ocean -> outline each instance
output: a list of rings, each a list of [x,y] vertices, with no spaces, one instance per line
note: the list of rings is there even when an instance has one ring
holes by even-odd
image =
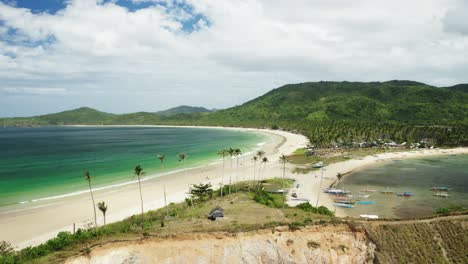
[[[132,170],[139,163],[147,174],[156,177],[161,174],[160,162],[155,156],[160,153],[165,155],[165,173],[209,164],[220,159],[217,155],[218,150],[231,147],[241,149],[244,153],[255,150],[268,139],[265,134],[231,130],[204,128],[144,127],[43,127],[39,128],[0,128],[0,207],[76,194],[87,190],[87,183],[83,177],[84,171],[89,170],[94,188],[103,188],[114,185],[128,183],[136,180]],[[185,152],[188,156],[184,162],[178,161],[177,153]]]

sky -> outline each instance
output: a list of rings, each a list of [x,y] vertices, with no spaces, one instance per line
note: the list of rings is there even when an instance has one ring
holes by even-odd
[[[397,79],[412,80],[438,86],[448,86],[468,82],[468,1],[462,0],[200,0],[0,0],[0,116],[28,116],[61,111],[86,106],[113,113],[124,113],[140,111],[157,111],[180,105],[203,106],[209,108],[225,108],[241,104],[284,84],[312,81],[384,81]]]

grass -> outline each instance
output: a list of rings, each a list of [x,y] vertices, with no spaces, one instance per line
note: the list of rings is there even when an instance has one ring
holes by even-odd
[[[282,195],[269,193],[263,190],[276,190],[282,187],[282,179],[262,180],[262,190],[254,191],[255,183],[245,182],[232,186],[233,194],[221,198],[215,191],[215,197],[205,202],[190,206],[186,203],[170,204],[165,208],[145,213],[143,228],[142,228],[140,215],[135,215],[124,220],[97,229],[79,230],[75,235],[67,232],[60,233],[57,237],[36,247],[27,248],[15,253],[0,254],[0,263],[59,263],[71,256],[89,253],[94,246],[115,241],[132,241],[144,239],[150,237],[166,237],[185,233],[206,232],[239,232],[270,228],[281,225],[288,225],[293,229],[308,225],[336,222],[332,216],[319,214],[293,207],[282,208]],[[207,218],[208,211],[217,206],[223,207],[225,216],[222,220],[212,221]],[[255,195],[268,195],[275,203],[266,205],[255,201]],[[288,180],[286,186],[292,186],[292,181]]]

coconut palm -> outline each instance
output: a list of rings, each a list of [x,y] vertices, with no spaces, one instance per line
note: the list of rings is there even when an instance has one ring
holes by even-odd
[[[323,178],[323,168],[321,168],[321,176],[320,180],[319,189],[317,192],[317,196],[316,207],[318,207],[319,199],[321,191],[321,189]]]
[[[84,176],[85,180],[88,181],[88,182],[90,193],[92,200],[94,215],[95,223],[95,227],[97,227],[97,218],[95,204],[92,188],[91,184],[91,180],[92,178],[89,172],[90,171],[85,171]]]
[[[165,155],[163,154],[158,154],[156,155],[157,159],[161,160],[160,161],[161,170],[164,174],[164,165]]]
[[[256,174],[256,164],[258,160],[258,156],[255,156],[252,158],[254,163],[254,168],[253,179],[255,182],[256,176],[255,178]]]
[[[265,154],[265,151],[261,150],[258,150],[257,153],[258,159],[259,157],[259,159],[261,163]],[[261,175],[261,166],[259,166],[259,173],[258,171],[257,180]]]
[[[235,150],[234,149],[230,147],[227,151],[227,152],[230,156],[230,168],[231,172],[229,178],[229,194],[231,194],[232,177],[232,158],[235,154]]]
[[[236,158],[236,180],[238,180],[239,166],[239,156],[243,155],[242,154],[242,151],[238,148],[236,148],[234,152],[234,154]]]
[[[101,203],[100,201],[97,205],[100,211],[103,213],[104,225],[106,225],[106,212],[108,208],[108,207],[103,200]]]
[[[286,166],[287,158],[284,154],[282,155],[281,155],[279,159],[280,159],[280,163],[282,163],[283,167],[283,178],[282,182],[283,194],[283,206],[284,208],[285,200],[285,193],[286,195],[285,188],[285,180]]]
[[[265,171],[266,167],[266,163],[270,161],[268,159],[267,157],[263,157],[261,163],[263,163],[264,167],[263,168],[263,174],[261,170],[260,172],[260,174],[258,178],[259,178],[258,180],[260,183],[260,178],[263,178]],[[261,165],[260,168],[261,169]]]
[[[223,172],[221,182],[221,197],[223,197],[223,191],[224,187],[223,185],[224,181],[225,169],[225,156],[227,155],[227,151],[223,149],[223,150],[218,151],[217,155],[222,156],[223,160]]]
[[[141,185],[141,179],[144,175],[143,169],[139,164],[135,167],[134,172],[135,176],[136,175],[138,179],[140,195],[141,209],[141,215],[142,225],[143,227],[144,214],[143,201]]]
[[[343,176],[341,173],[337,173],[336,178],[337,176],[338,182],[338,186],[341,186],[341,181],[343,177]]]

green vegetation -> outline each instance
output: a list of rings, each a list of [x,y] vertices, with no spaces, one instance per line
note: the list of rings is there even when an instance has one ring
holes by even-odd
[[[104,113],[88,108],[81,108],[54,114],[24,118],[8,118],[0,119],[0,126],[27,126],[80,124],[99,125],[126,124],[130,125],[139,124],[202,125],[233,126],[276,128],[300,132],[309,137],[311,144],[323,148],[336,146],[345,147],[352,147],[360,143],[388,142],[390,141],[411,143],[424,141],[424,144],[443,146],[468,145],[468,96],[465,84],[444,88],[439,88],[412,81],[391,81],[387,82],[317,82],[285,85],[242,105],[216,112],[182,113],[167,115],[143,112],[120,115]]]
[[[333,216],[320,214],[293,207],[282,208],[282,194],[268,194],[278,204],[269,206],[255,202],[255,195],[260,192],[280,188],[283,183],[283,179],[262,180],[260,190],[254,190],[258,183],[254,181],[237,183],[232,186],[233,194],[220,197],[220,191],[210,191],[210,186],[201,184],[191,189],[198,195],[202,192],[203,199],[198,199],[193,205],[185,203],[175,204],[170,204],[166,207],[145,213],[143,218],[135,215],[122,221],[86,230],[80,229],[74,234],[67,232],[62,232],[55,238],[35,247],[29,247],[15,253],[7,242],[0,243],[0,263],[54,263],[61,262],[68,257],[80,254],[87,254],[95,246],[114,241],[135,241],[150,237],[166,237],[184,233],[199,232],[238,232],[272,228],[278,226],[289,226],[292,230],[308,225],[334,223]],[[223,207],[226,218],[221,221],[212,221],[207,218],[208,211],[217,206]],[[292,181],[286,181],[288,186],[292,185]],[[165,219],[163,225],[161,219]]]
[[[203,107],[195,107],[183,105],[184,106],[180,106],[161,111],[156,112],[156,114],[163,116],[171,116],[179,114],[184,114],[201,113],[205,113],[212,112],[212,110],[207,109]]]
[[[468,257],[466,250],[466,241],[467,233],[462,220],[435,220],[430,222],[396,223],[377,225],[366,225],[366,229],[370,239],[376,244],[377,248],[376,257],[378,263],[468,263]]]
[[[334,213],[324,206],[314,207],[309,203],[300,203],[302,204],[298,204],[296,207],[304,211],[318,214],[325,215],[333,216],[334,214]]]

